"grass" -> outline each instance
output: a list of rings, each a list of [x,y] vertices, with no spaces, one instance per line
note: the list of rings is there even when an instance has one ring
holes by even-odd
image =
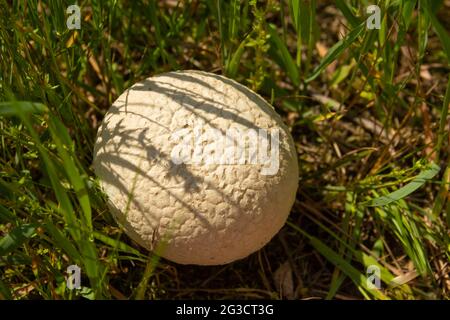
[[[307,0],[260,1],[141,1],[79,1],[82,13],[81,30],[68,30],[66,25],[68,1],[0,1],[0,253],[0,299],[106,299],[253,298],[400,299],[450,299],[450,171],[449,128],[450,85],[449,76],[450,47],[449,0],[324,1]],[[287,224],[265,248],[247,258],[225,266],[207,267],[177,265],[145,251],[123,234],[108,211],[91,167],[94,136],[104,113],[121,92],[135,82],[155,74],[178,69],[198,69],[227,75],[259,92],[278,109],[294,136],[299,156],[300,190]],[[82,268],[82,290],[70,290],[66,287],[65,270],[74,263]],[[366,7],[376,3],[381,9],[381,29],[366,29]],[[380,291],[368,287],[366,269],[372,265],[379,266],[382,284]]]

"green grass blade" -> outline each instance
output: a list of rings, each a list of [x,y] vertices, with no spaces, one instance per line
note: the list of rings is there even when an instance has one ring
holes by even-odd
[[[0,240],[0,256],[3,256],[13,251],[18,248],[28,240],[35,235],[35,231],[37,226],[36,224],[24,224],[15,228]]]
[[[98,260],[95,244],[90,238],[90,234],[85,232],[89,230],[81,228],[80,224],[70,199],[67,193],[61,184],[55,166],[46,150],[42,145],[28,117],[24,113],[20,112],[19,116],[27,128],[36,144],[46,169],[47,174],[50,179],[52,187],[60,206],[56,211],[61,212],[67,225],[69,232],[78,245],[86,273],[89,278],[92,287],[95,293],[98,298],[103,297],[104,285],[101,281],[101,276],[103,269]],[[63,133],[56,137],[55,141],[63,159],[63,165],[69,172],[73,179],[76,175],[72,170],[74,166],[61,144],[60,139],[68,135]],[[56,130],[57,126],[56,127],[54,121],[50,120],[49,125],[51,129]],[[20,105],[20,103],[14,101],[12,105]],[[72,250],[66,243],[66,249]],[[89,218],[88,226],[91,223]]]
[[[322,71],[330,64],[334,61],[348,48],[352,45],[361,34],[364,30],[366,24],[360,24],[359,26],[350,31],[348,35],[344,38],[339,41],[329,50],[327,54],[313,72],[305,81],[307,83],[312,81],[319,76]]]
[[[66,173],[74,189],[80,204],[83,214],[83,228],[92,231],[92,215],[90,202],[85,182],[81,176],[73,158],[66,149],[71,150],[72,148],[72,142],[66,128],[62,124],[56,117],[49,117],[49,126],[52,137],[56,145],[59,155],[61,156],[63,165]]]
[[[222,65],[226,64],[225,63],[226,55],[226,50],[225,46],[226,46],[225,40],[224,27],[223,28],[222,13],[221,6],[222,2],[218,0],[216,0],[217,17],[217,21],[219,30],[220,40],[221,60]]]
[[[240,8],[240,1],[238,0],[232,0],[230,5],[228,18],[229,22],[228,21],[229,26],[229,30],[228,32],[230,40],[232,41],[237,38],[239,28]]]
[[[428,1],[422,1],[425,11],[429,17],[432,25],[437,35],[440,40],[447,58],[447,59],[450,64],[450,36],[447,31],[442,25],[437,18],[435,14],[430,6],[430,2]]]
[[[154,254],[151,254],[148,259],[144,273],[135,291],[135,299],[138,300],[144,300],[148,285],[148,283],[156,268],[159,262],[160,257]]]
[[[390,299],[381,292],[377,290],[371,290],[367,285],[367,277],[355,268],[341,256],[317,238],[310,235],[295,225],[291,223],[288,224],[309,239],[312,246],[323,256],[330,262],[342,271],[346,275],[361,289],[372,295],[376,298],[385,300]]]
[[[121,241],[114,239],[111,238],[103,234],[94,231],[94,237],[104,243],[108,245],[112,248],[117,250],[135,255],[142,258],[146,258],[146,256],[142,254],[137,250]]]
[[[368,206],[383,206],[399,200],[404,198],[418,189],[435,176],[440,171],[440,167],[436,164],[432,163],[428,168],[424,170],[409,183],[403,187],[385,196],[380,197],[372,200]]]
[[[445,138],[448,137],[448,132],[446,129],[446,125],[448,124],[447,119],[449,113],[450,103],[450,77],[447,83],[447,84],[447,85],[443,103],[441,112],[440,117],[439,129],[436,147],[436,149],[438,156],[438,160],[440,157],[441,149]]]
[[[11,222],[15,221],[15,217],[13,213],[12,213],[5,207],[1,205],[0,206],[0,223],[4,223]]]
[[[422,9],[418,11],[417,34],[419,60],[420,58],[421,60],[425,57],[426,49],[427,51],[428,39],[429,31],[431,24],[429,16],[425,11],[425,10]],[[422,2],[423,1],[419,1],[421,9],[423,7]]]
[[[317,5],[316,0],[310,0],[307,4],[305,3],[303,9],[302,7],[303,13],[301,19],[303,21],[305,21],[304,25],[302,25],[303,30],[307,32],[306,34],[302,35],[302,37],[307,44],[308,49],[307,52],[307,56],[306,65],[304,69],[305,73],[309,73],[311,62],[313,52],[315,44],[315,40],[316,28],[318,28],[316,21],[316,9]],[[306,26],[306,20],[308,22]]]
[[[381,207],[376,207],[375,211],[382,220],[389,228],[400,242],[406,254],[414,264],[418,272],[423,275],[432,272],[427,256],[426,247],[423,246],[424,236],[425,231],[423,227],[420,227],[421,222],[415,220],[406,202],[402,198],[396,203]]]
[[[74,239],[75,240],[81,239],[80,229],[78,221],[73,207],[69,197],[61,184],[61,183],[54,165],[51,161],[50,158],[45,150],[42,146],[38,146],[42,158],[52,185],[53,190],[60,205],[61,206],[58,211],[62,213],[67,224],[69,231]]]
[[[294,26],[297,33],[297,35],[301,32],[300,27],[300,23],[299,19],[300,15],[300,1],[302,0],[289,0],[289,5],[291,12]]]
[[[353,14],[350,8],[346,3],[344,0],[336,0],[335,2],[336,6],[341,12],[350,24],[352,28],[356,28],[357,26],[361,24],[361,23],[360,19]]]
[[[281,58],[283,65],[285,71],[293,83],[294,85],[298,86],[300,83],[300,78],[298,69],[293,59],[286,46],[282,40],[278,35],[276,28],[273,24],[269,24],[267,29],[268,29],[270,36],[270,40],[271,44]]]
[[[22,114],[39,113],[43,113],[49,110],[47,108],[44,104],[25,101],[17,101],[13,103],[11,102],[0,102],[0,116],[19,116]]]
[[[403,22],[405,26],[405,30],[407,30],[409,28],[411,21],[413,17],[414,9],[417,3],[417,0],[408,0],[402,2],[403,6],[402,11],[402,22]]]
[[[63,249],[68,256],[76,263],[81,263],[82,259],[80,254],[73,244],[50,220],[47,220],[44,226],[45,229],[48,233],[50,237],[54,242],[54,245],[59,247]]]
[[[394,275],[386,268],[382,265],[372,256],[365,253],[364,251],[355,249],[355,246],[350,242],[344,239],[327,227],[315,219],[314,218],[310,218],[313,222],[317,224],[318,226],[329,234],[343,246],[347,249],[356,260],[359,263],[366,267],[370,265],[375,265],[379,267],[381,279],[385,284],[389,284],[394,277]],[[406,284],[401,287],[401,289],[404,293],[411,294],[411,288]],[[286,223],[297,231],[298,227],[289,221]]]
[[[301,5],[301,0],[290,0],[289,2],[289,6],[293,22],[297,37],[296,46],[296,64],[299,69],[301,67],[302,53],[302,41],[303,43],[302,34],[302,27],[300,15]],[[306,23],[306,20],[305,22],[302,23]]]
[[[74,239],[74,240],[81,239],[78,221],[69,197],[61,184],[61,183],[54,165],[50,158],[48,153],[41,143],[39,138],[30,121],[28,115],[21,111],[27,103],[16,101],[11,102],[16,109],[20,118],[25,125],[34,141],[43,161],[48,176],[57,199],[61,207],[60,211],[64,215],[66,223],[68,224],[69,230]]]
[[[11,293],[9,289],[0,278],[0,300],[12,300],[13,298]]]
[[[242,56],[245,51],[246,43],[247,45],[249,38],[250,40],[250,35],[248,35],[240,44],[236,50],[233,54],[230,60],[225,69],[226,69],[226,75],[232,78],[236,77],[241,60]]]
[[[90,283],[95,292],[96,298],[102,298],[104,289],[105,282],[101,279],[105,268],[101,265],[97,255],[97,251],[94,242],[88,239],[81,239],[78,243],[82,257],[85,271],[88,277],[89,277]]]
[[[437,141],[435,150],[437,154],[437,162],[441,157],[443,141],[448,137],[448,131],[446,130],[447,120],[449,110],[450,106],[450,79],[449,77],[446,90],[442,108],[440,118],[439,130],[437,136]],[[443,209],[445,204],[449,188],[448,183],[450,175],[450,163],[448,163],[443,175],[442,182],[440,189],[435,201],[432,212],[435,217],[438,216]],[[447,216],[447,220],[450,221],[450,216]]]

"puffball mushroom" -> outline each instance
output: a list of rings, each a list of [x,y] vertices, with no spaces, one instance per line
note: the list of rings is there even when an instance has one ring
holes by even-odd
[[[132,239],[147,249],[155,251],[166,259],[182,264],[213,265],[225,264],[245,257],[263,247],[284,225],[295,199],[298,185],[298,167],[296,150],[291,135],[274,108],[259,95],[242,85],[223,76],[199,71],[179,71],[161,74],[137,83],[123,93],[113,104],[106,114],[98,133],[94,151],[93,167],[108,198],[108,206],[114,217]]]

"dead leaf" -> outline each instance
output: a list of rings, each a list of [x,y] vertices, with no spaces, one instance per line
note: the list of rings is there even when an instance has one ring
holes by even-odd
[[[420,68],[420,74],[421,78],[425,80],[430,81],[433,79],[431,74],[429,70],[429,66],[425,65],[422,65]]]
[[[293,275],[291,267],[288,261],[286,261],[275,271],[274,275],[274,279],[275,285],[281,297],[291,300],[295,298],[294,291]]]
[[[320,57],[321,58],[322,58],[327,54],[328,50],[328,49],[323,43],[319,42],[317,42],[316,45],[316,49]]]
[[[393,288],[407,283],[411,281],[417,277],[418,275],[417,271],[416,270],[412,270],[414,271],[411,271],[396,277],[391,280],[389,284],[389,287]]]

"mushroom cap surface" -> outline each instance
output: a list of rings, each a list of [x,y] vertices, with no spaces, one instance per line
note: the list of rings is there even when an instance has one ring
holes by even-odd
[[[108,199],[108,207],[115,218],[128,235],[139,244],[169,260],[182,264],[215,265],[228,263],[245,257],[263,247],[284,225],[295,200],[298,183],[298,170],[297,155],[291,135],[274,108],[256,93],[231,79],[211,73],[190,70],[164,73],[135,84],[120,95],[107,112],[98,131],[94,152],[93,168]]]

